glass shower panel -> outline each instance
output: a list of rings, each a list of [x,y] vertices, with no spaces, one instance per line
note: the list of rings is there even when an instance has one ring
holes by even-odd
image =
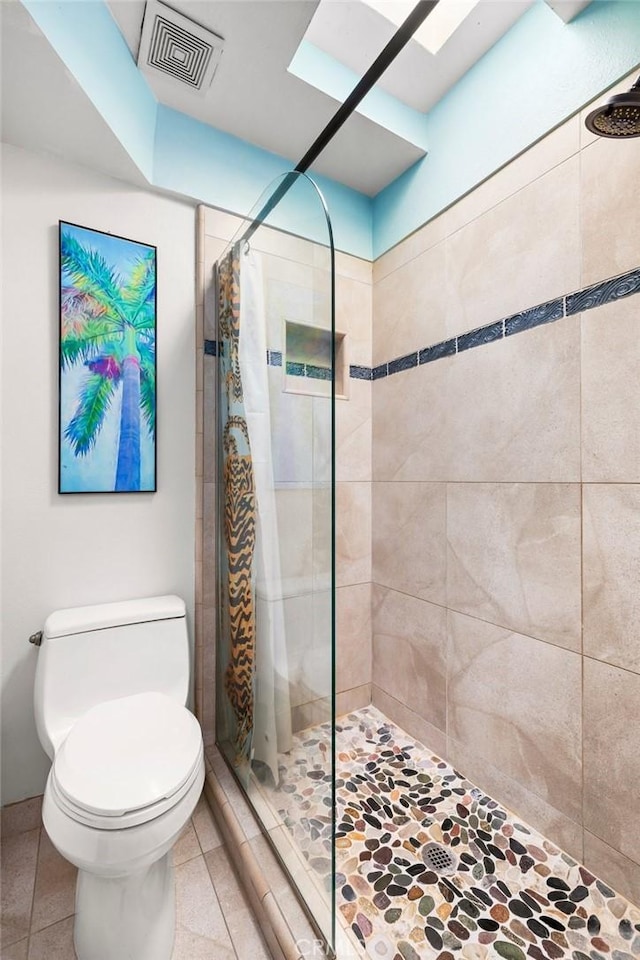
[[[216,732],[218,744],[320,932],[333,944],[334,820],[334,528],[333,441],[335,368],[333,246],[327,211],[315,185],[306,175],[287,175],[269,189],[217,263],[218,337],[218,616],[216,690]]]

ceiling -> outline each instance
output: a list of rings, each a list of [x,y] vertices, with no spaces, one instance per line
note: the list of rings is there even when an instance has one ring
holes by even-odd
[[[339,106],[337,101],[287,70],[303,38],[361,76],[397,30],[390,21],[359,0],[221,0],[170,0],[170,7],[225,39],[224,51],[211,87],[204,97],[154,69],[144,73],[159,102],[295,162],[300,159]],[[414,110],[424,113],[523,15],[534,0],[481,0],[476,10],[436,57],[412,40],[381,80],[380,87]],[[367,194],[374,195],[422,156],[425,151],[362,115],[355,114],[314,165],[315,170]],[[109,0],[108,4],[132,54],[137,60],[145,7],[145,0]]]
[[[358,0],[253,0],[170,0],[171,8],[224,38],[224,53],[208,92],[201,94],[153,69],[144,74],[156,98],[164,105],[297,163],[335,112],[341,101],[287,70],[303,38],[360,77],[397,29],[390,21]],[[45,150],[133,179],[132,164],[88,99],[18,0],[0,0],[2,18],[3,118],[4,138],[20,146]],[[421,122],[423,114],[523,15],[534,0],[483,0],[435,57],[411,40],[378,85]],[[424,155],[421,145],[362,114],[354,114],[313,165],[314,170],[372,197]],[[138,55],[146,0],[108,0],[108,7],[135,61]],[[547,0],[550,5],[584,7],[584,0]]]

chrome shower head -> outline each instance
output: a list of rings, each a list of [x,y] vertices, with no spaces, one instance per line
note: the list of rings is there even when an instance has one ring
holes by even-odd
[[[586,127],[593,133],[599,136],[611,138],[628,138],[640,136],[640,77],[628,92],[612,96],[607,103],[598,107],[589,114],[585,121]]]

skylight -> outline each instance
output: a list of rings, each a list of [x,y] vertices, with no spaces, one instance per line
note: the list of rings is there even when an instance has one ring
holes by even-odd
[[[414,39],[433,55],[437,54],[447,41],[475,8],[481,0],[441,0],[414,34]],[[400,26],[416,4],[410,0],[361,0],[395,25]]]

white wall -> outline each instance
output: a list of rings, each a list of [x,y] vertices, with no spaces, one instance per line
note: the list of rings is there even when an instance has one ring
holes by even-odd
[[[2,803],[10,803],[42,792],[49,763],[38,742],[31,704],[37,649],[26,641],[54,608],[173,592],[185,598],[193,626],[194,565],[195,303],[195,210],[187,203],[133,187],[87,169],[3,145],[2,248],[2,484]],[[57,225],[59,218],[158,246],[158,492],[154,494],[59,496],[57,492],[57,374],[58,360]]]

